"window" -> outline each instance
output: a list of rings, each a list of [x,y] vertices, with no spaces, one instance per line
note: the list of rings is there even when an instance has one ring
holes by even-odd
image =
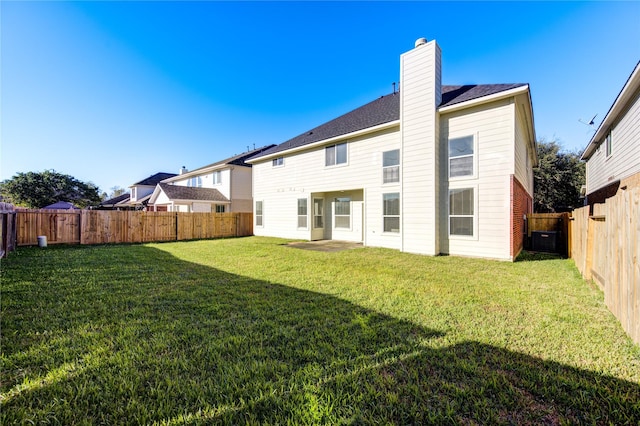
[[[137,199],[137,189],[136,187],[132,187],[131,190],[131,194],[130,199],[134,201]]]
[[[255,204],[255,216],[256,226],[263,226],[263,202],[261,201],[256,201]]]
[[[451,189],[449,192],[449,235],[474,236],[474,201],[474,188],[465,188],[463,189]]]
[[[323,228],[323,199],[314,199],[314,228],[319,228],[317,229]]]
[[[383,152],[383,183],[390,183],[399,182],[399,150],[394,150],[390,151]]]
[[[343,228],[350,229],[350,198],[336,198],[334,202],[334,228]]]
[[[383,195],[383,232],[389,232],[398,233],[400,226],[400,200],[399,193],[388,193]]]
[[[277,157],[279,158],[274,158],[272,161],[272,166],[275,167],[279,167],[284,165],[284,158],[282,157]]]
[[[225,213],[225,205],[221,205],[217,204],[219,205],[215,205],[215,212],[218,213]]]
[[[608,157],[611,155],[612,151],[612,143],[611,132],[610,130],[606,137],[605,142],[606,157]]]
[[[214,171],[212,175],[213,180],[213,184],[220,184],[221,182],[221,171]]]
[[[297,206],[298,224],[298,228],[307,228],[307,200],[306,198],[302,198],[297,200]]]
[[[190,178],[187,182],[187,186],[190,187],[202,187],[202,179],[199,175],[198,177],[194,177]]]
[[[474,174],[474,136],[466,136],[449,140],[449,177],[453,178],[458,177],[472,177]]]
[[[347,160],[347,144],[345,143],[329,146],[325,148],[325,166],[332,166],[340,164],[346,164]]]

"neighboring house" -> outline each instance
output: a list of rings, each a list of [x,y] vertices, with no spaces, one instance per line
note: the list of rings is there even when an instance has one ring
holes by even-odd
[[[169,173],[159,172],[130,186],[130,196],[129,205],[138,210],[146,209],[148,202],[158,183],[178,175],[174,173]]]
[[[333,239],[361,242],[365,245],[392,248],[407,252],[431,255],[445,254],[513,260],[522,249],[524,237],[524,215],[532,211],[533,168],[537,163],[531,98],[528,84],[506,84],[441,86],[441,52],[436,42],[418,39],[415,49],[400,56],[400,91],[383,97],[261,153],[248,161],[253,164],[254,234],[306,240]]]
[[[116,197],[106,200],[105,200],[98,205],[97,209],[102,210],[130,210],[134,207],[130,204],[130,193],[125,193]]]
[[[640,186],[640,61],[638,63],[583,153],[581,159],[586,161],[586,203],[591,206],[596,203],[602,203],[608,198],[614,196],[619,190]]]
[[[49,205],[42,208],[42,209],[63,210],[71,210],[78,209],[78,207],[74,206],[72,203],[64,201],[59,201],[57,202]]]
[[[189,172],[183,167],[179,175],[164,180],[156,186],[149,200],[150,210],[161,211],[204,212],[252,212],[252,166],[244,161],[248,158],[258,154],[276,145],[271,145],[255,149],[197,169]]]

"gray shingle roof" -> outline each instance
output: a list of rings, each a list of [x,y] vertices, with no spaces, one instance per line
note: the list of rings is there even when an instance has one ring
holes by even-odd
[[[174,173],[169,173],[159,172],[136,183],[131,186],[140,185],[154,186],[157,185],[160,181],[173,177],[178,175]]]
[[[130,197],[130,193],[125,193],[118,196],[104,201],[99,204],[101,206],[110,206],[125,201],[129,201]]]
[[[169,184],[165,183],[158,183],[159,186],[169,199],[174,200],[212,201],[217,202],[229,202],[229,200],[216,189],[208,188],[189,187]]]
[[[400,115],[399,98],[399,92],[383,96],[365,105],[301,134],[278,145],[265,150],[252,158],[257,158],[310,144],[338,136],[354,132],[398,120]],[[494,84],[480,85],[442,86],[442,99],[439,107],[446,107],[526,85],[521,83],[514,84]]]
[[[274,143],[270,145],[265,146],[240,154],[236,155],[226,159],[189,171],[188,173],[191,174],[200,170],[211,168],[221,165],[236,165],[248,167],[252,167],[253,166],[245,161],[254,156],[259,155],[265,151],[276,146]]]

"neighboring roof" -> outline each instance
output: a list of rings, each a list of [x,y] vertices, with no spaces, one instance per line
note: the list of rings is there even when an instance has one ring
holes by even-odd
[[[138,185],[155,186],[160,182],[164,180],[178,175],[174,173],[169,173],[159,172],[140,181],[130,186],[134,186]]]
[[[636,65],[616,99],[612,105],[582,154],[581,160],[588,160],[593,154],[597,148],[602,142],[611,127],[620,114],[624,112],[626,104],[631,101],[634,94],[640,87],[640,60]]]
[[[341,116],[262,152],[253,158],[262,157],[328,139],[399,120],[400,114],[400,97],[398,92],[378,98],[367,104]],[[442,98],[439,107],[447,107],[527,85],[521,83],[511,84],[464,85],[460,86],[442,86],[441,92]]]
[[[130,194],[129,193],[125,193],[118,196],[104,201],[99,204],[101,206],[112,206],[119,203],[128,202],[130,198]]]
[[[72,203],[64,201],[59,201],[55,203],[44,207],[42,208],[45,209],[51,209],[64,210],[79,209],[72,204]]]
[[[159,183],[158,185],[168,198],[172,200],[208,201],[217,202],[229,202],[229,200],[216,189],[208,188],[189,187],[164,183]]]
[[[252,167],[251,164],[246,163],[246,160],[276,146],[275,144],[269,145],[254,149],[241,154],[235,155],[226,159],[192,170],[182,174],[173,176],[164,180],[166,182],[170,182],[193,176],[201,174],[208,171],[221,168],[232,165],[247,167]]]

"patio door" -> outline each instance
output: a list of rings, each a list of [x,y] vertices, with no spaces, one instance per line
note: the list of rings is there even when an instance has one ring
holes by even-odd
[[[324,213],[324,198],[313,198],[313,222],[311,239],[316,240],[325,239],[324,230],[324,224],[325,220]]]

